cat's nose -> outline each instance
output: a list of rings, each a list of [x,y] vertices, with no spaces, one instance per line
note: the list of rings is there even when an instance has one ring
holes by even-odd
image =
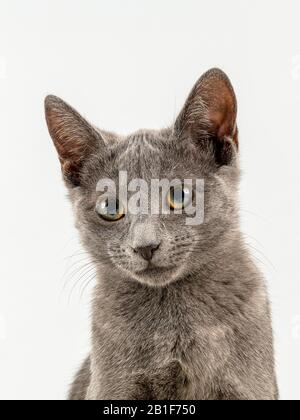
[[[140,247],[134,248],[134,252],[139,254],[144,260],[149,261],[152,259],[155,252],[159,247],[160,244],[151,244],[151,245]]]

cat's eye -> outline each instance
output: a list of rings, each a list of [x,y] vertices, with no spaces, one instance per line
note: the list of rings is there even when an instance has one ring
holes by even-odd
[[[167,198],[168,204],[170,208],[174,210],[178,210],[182,209],[188,205],[191,202],[192,198],[192,191],[188,188],[182,185],[177,185],[179,186],[172,186],[169,191]]]
[[[99,216],[103,219],[107,221],[112,221],[110,222],[118,221],[123,218],[125,214],[125,210],[123,205],[122,204],[117,198],[106,197],[99,200],[96,205],[96,211]]]

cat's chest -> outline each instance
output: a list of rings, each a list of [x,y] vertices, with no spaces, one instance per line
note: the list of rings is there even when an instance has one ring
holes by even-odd
[[[171,360],[179,360],[177,361],[185,360],[192,347],[196,344],[197,338],[194,325],[186,319],[184,320],[166,318],[157,323],[152,330],[150,336],[154,346],[152,347],[154,355],[161,361],[165,360],[167,362]]]
[[[148,319],[139,331],[139,342],[135,341],[137,343],[136,352],[140,354],[142,351],[146,357],[142,359],[147,361],[143,368],[150,369],[160,369],[171,365],[175,362],[179,364],[185,372],[192,374],[199,371],[199,375],[203,374],[213,366],[218,367],[220,360],[220,355],[227,351],[228,343],[228,339],[227,332],[224,326],[214,323],[207,325],[202,316],[201,312],[197,313],[189,308],[177,305],[177,308],[167,308],[166,311],[159,311]],[[143,343],[141,348],[139,343]]]
[[[134,365],[138,364],[140,369],[147,369],[151,370],[166,366],[175,361],[180,363],[185,363],[191,356],[195,348],[199,347],[197,328],[197,323],[188,310],[179,306],[169,305],[169,302],[165,302],[161,306],[151,307],[145,305],[133,314],[122,313],[115,311],[108,320],[103,319],[98,323],[100,335],[99,339],[109,351],[118,352],[117,357],[124,360],[131,360]]]
[[[158,365],[168,364],[174,361],[179,362],[186,371],[193,371],[197,370],[203,372],[212,366],[216,367],[219,365],[222,355],[222,361],[225,354],[229,354],[229,341],[230,331],[222,325],[201,325],[200,322],[191,321],[187,318],[185,321],[177,324],[171,323],[160,326],[153,333],[153,346],[149,346],[150,354]]]
[[[209,391],[209,386],[215,373],[223,364],[230,355],[227,333],[223,326],[201,326],[197,322],[191,321],[187,315],[186,320],[180,320],[177,325],[171,320],[156,326],[156,330],[148,336],[148,342],[146,339],[146,364],[140,366],[156,391],[156,395],[160,395],[160,384],[168,382],[168,387],[163,389],[170,389],[172,393],[178,393],[178,398],[183,399],[188,399],[199,398]]]
[[[177,304],[174,295],[165,294],[164,298],[158,301],[144,300],[142,305],[135,312],[129,311],[129,305],[122,306],[122,310],[116,307],[114,311],[110,311],[110,317],[101,319],[99,323],[101,333],[98,341],[106,354],[115,354],[115,360],[125,368],[128,363],[143,371],[151,371],[164,368],[175,362],[180,364],[185,371],[191,372],[200,371],[199,375],[214,366],[218,366],[223,355],[228,352],[228,332],[223,325],[213,320],[208,324],[199,304],[190,300],[186,303],[177,299]]]

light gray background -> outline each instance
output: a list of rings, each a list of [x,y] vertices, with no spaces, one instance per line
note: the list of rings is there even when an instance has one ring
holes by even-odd
[[[63,399],[74,372],[89,348],[89,313],[90,285],[81,297],[82,280],[79,271],[81,256],[75,254],[81,250],[60,176],[59,164],[45,125],[43,113],[43,97],[49,93],[57,94],[75,106],[93,122],[104,128],[126,133],[142,127],[154,128],[168,125],[175,117],[193,84],[202,72],[213,66],[220,66],[230,75],[238,96],[242,169],[244,173],[241,189],[241,203],[243,227],[254,254],[266,275],[273,305],[278,373],[281,396],[285,399],[300,399],[300,306],[299,250],[300,240],[299,159],[300,149],[299,126],[300,98],[300,1],[214,0],[112,0],[108,1],[28,0],[0,0],[0,177],[1,189],[0,224],[0,399]]]

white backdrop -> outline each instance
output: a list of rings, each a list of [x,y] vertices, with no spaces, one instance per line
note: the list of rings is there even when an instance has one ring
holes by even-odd
[[[300,0],[279,1],[273,0],[148,0],[80,0],[0,0],[0,172],[1,194],[0,219],[0,399],[63,399],[76,368],[89,349],[89,313],[90,285],[81,296],[82,280],[78,271],[81,263],[80,247],[62,182],[57,157],[46,129],[43,113],[43,99],[48,92],[61,96],[99,126],[124,133],[143,127],[156,128],[168,125],[175,117],[193,84],[202,72],[213,66],[221,67],[229,74],[235,87],[239,102],[239,121],[243,178],[241,189],[241,205],[244,229],[254,253],[267,277],[273,306],[279,383],[282,399],[300,399],[300,287],[299,264],[300,233],[299,162],[300,145],[299,130],[300,94]]]

